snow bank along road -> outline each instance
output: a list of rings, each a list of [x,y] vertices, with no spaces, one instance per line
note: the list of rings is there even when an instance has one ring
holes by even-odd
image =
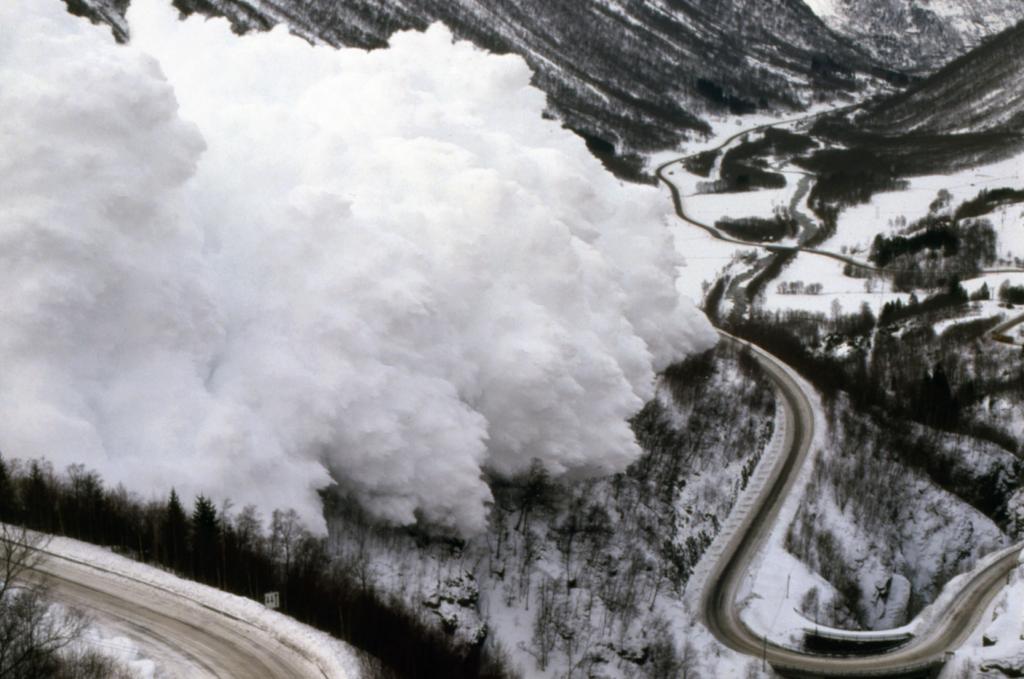
[[[796,677],[870,677],[910,675],[943,665],[947,654],[963,644],[979,621],[984,609],[1000,590],[1008,574],[1017,564],[1021,547],[1017,546],[1006,550],[963,582],[962,586],[908,644],[892,651],[855,657],[821,656],[769,643],[741,620],[736,601],[741,582],[757,552],[768,536],[785,499],[791,490],[814,441],[815,419],[811,398],[791,368],[774,356],[754,345],[721,332],[723,339],[751,347],[759,363],[774,383],[780,396],[786,422],[786,434],[783,451],[759,495],[749,507],[710,570],[700,602],[705,623],[720,641],[734,650],[754,656],[762,656],[784,675]],[[746,246],[765,246],[727,238],[712,227],[686,216],[680,191],[665,174],[669,163],[657,169],[658,178],[670,188],[677,217],[709,232],[717,238]],[[876,268],[846,257],[819,250],[768,246],[774,250],[799,250],[832,258],[866,268]],[[744,134],[770,126],[752,128],[727,139],[720,149]]]
[[[104,628],[134,640],[143,655],[157,663],[161,676],[188,679],[214,677],[224,679],[333,679],[312,659],[273,635],[246,621],[152,584],[146,583],[100,567],[45,551],[34,576],[46,580],[52,590],[53,598],[63,604],[83,609]]]

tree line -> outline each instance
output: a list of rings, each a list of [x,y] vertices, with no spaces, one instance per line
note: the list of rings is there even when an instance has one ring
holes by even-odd
[[[444,633],[422,622],[416,615],[355,576],[330,556],[325,538],[308,532],[293,509],[273,511],[267,530],[255,507],[248,506],[233,514],[228,503],[220,508],[202,494],[188,504],[172,489],[164,501],[147,501],[121,487],[107,488],[98,474],[76,464],[59,474],[45,461],[6,460],[0,455],[0,522],[76,539],[113,549],[121,554],[238,595],[261,601],[265,592],[280,591],[282,612],[345,641],[369,655],[369,675],[381,677],[510,677],[500,658],[492,658],[482,642],[468,648],[460,647]]]

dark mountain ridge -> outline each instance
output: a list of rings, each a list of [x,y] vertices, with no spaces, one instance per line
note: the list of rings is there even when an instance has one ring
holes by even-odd
[[[175,0],[175,5],[185,13],[227,16],[237,31],[261,30],[283,22],[306,39],[334,44],[378,49],[398,29],[420,29],[442,20],[458,36],[496,53],[520,53],[535,71],[535,84],[548,94],[550,111],[591,142],[591,148],[607,157],[611,148],[619,155],[671,148],[689,136],[707,133],[706,115],[739,114],[763,110],[800,110],[812,102],[847,98],[871,85],[902,78],[878,65],[871,57],[829,29],[801,0],[648,0],[522,0],[516,3],[505,0],[304,0]],[[111,16],[125,0],[66,0],[79,12],[113,25],[116,34],[125,39],[128,27]]]
[[[857,110],[820,118],[811,130],[814,135],[829,141],[828,147],[803,163],[808,169],[831,175],[849,175],[855,168],[860,184],[870,183],[864,177],[874,177],[879,187],[887,186],[897,177],[945,173],[993,162],[1024,151],[1024,22],[1007,30],[903,92],[873,100]]]
[[[1024,18],[1024,4],[1018,0],[807,0],[817,11],[826,24],[892,68],[920,74],[932,73],[956,58],[979,46],[989,37],[1005,30]]]
[[[862,129],[879,134],[952,134],[970,132],[1024,132],[1024,21],[989,40],[979,47],[949,64],[928,78],[911,86],[905,91],[884,99],[867,109],[856,121]]]

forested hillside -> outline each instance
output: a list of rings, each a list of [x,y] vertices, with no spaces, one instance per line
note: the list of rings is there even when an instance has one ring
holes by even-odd
[[[981,47],[963,56],[922,82],[869,108],[867,114],[857,120],[864,129],[877,133],[890,135],[911,133],[941,135],[999,131],[1024,134],[1024,22],[998,35]]]
[[[934,71],[979,45],[991,36],[1005,30],[1024,18],[1024,4],[1016,0],[806,0],[827,25],[855,42],[883,63],[909,72],[926,74]]]
[[[400,0],[384,3],[374,0],[328,0],[257,2],[253,0],[174,0],[182,11],[229,17],[237,31],[262,30],[283,22],[302,37],[331,44],[380,48],[396,30],[420,28],[442,20],[458,36],[494,52],[522,54],[535,73],[535,83],[549,95],[549,110],[590,140],[593,151],[624,154],[668,148],[689,135],[706,132],[706,114],[748,113],[765,109],[799,109],[815,100],[830,100],[860,91],[879,76],[893,77],[851,43],[835,34],[800,0],[731,0],[727,3],[704,0],[658,0],[642,3],[614,0],[571,2],[480,0]],[[112,24],[117,34],[126,38],[129,28],[116,12],[125,0],[66,0],[73,9]]]

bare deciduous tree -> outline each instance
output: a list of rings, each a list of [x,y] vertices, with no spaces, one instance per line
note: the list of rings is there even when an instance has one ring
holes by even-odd
[[[89,621],[83,613],[74,609],[57,609],[49,600],[49,591],[45,581],[35,570],[43,557],[40,551],[46,541],[42,535],[0,523],[0,677],[7,679],[39,679],[47,676],[56,679],[93,679],[127,677],[127,673],[111,659],[77,645]]]
[[[40,548],[44,546],[42,536],[30,532],[23,528],[14,527],[6,524],[0,524],[0,601],[6,600],[9,593],[16,587],[16,583],[22,580],[24,576],[38,564],[41,558]]]
[[[46,584],[32,571],[42,558],[38,549],[42,544],[42,538],[24,529],[2,525],[0,529],[0,577],[4,581],[0,585],[0,676],[13,679],[48,676],[54,675],[59,652],[80,636],[86,623],[83,615],[73,612],[63,615],[52,613],[46,595]]]

